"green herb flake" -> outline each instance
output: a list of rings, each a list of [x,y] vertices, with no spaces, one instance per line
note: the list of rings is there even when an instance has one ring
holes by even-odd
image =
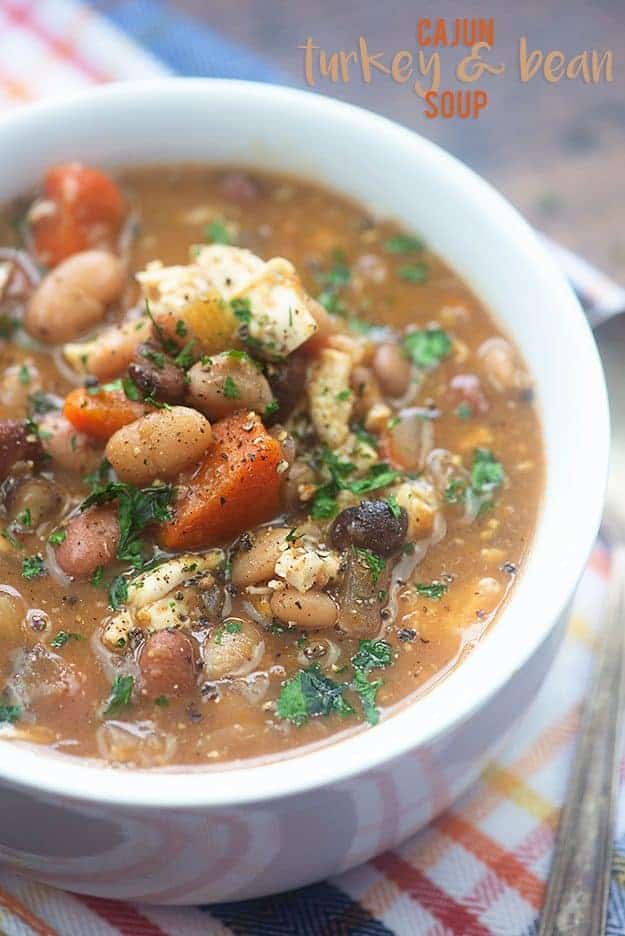
[[[426,265],[421,263],[416,264],[410,264],[402,265],[398,270],[398,276],[403,280],[411,283],[420,285],[426,282],[428,277],[428,269]]]
[[[18,721],[21,716],[21,709],[17,706],[4,704],[0,704],[0,724],[3,723],[13,724]]]
[[[23,385],[28,385],[31,381],[31,377],[29,369],[27,365],[23,364],[19,369],[18,376],[19,382]]]
[[[15,549],[22,549],[23,545],[15,536],[10,528],[6,528],[1,531],[0,535]]]
[[[113,610],[117,610],[125,604],[128,598],[128,580],[122,575],[117,575],[112,581],[109,587],[109,605]]]
[[[233,241],[229,230],[223,220],[216,218],[204,227],[204,237],[207,242],[215,244],[231,245]]]
[[[348,685],[336,683],[324,675],[316,665],[308,669],[301,670],[283,684],[277,700],[276,713],[278,718],[289,721],[299,728],[312,717],[325,716],[335,713],[344,717],[354,713],[354,709],[344,697]]]
[[[352,393],[351,389],[345,388],[336,394],[336,400],[341,402],[347,400],[351,397]]]
[[[97,587],[102,584],[104,575],[104,570],[103,566],[97,566],[92,575],[90,581],[92,585]]]
[[[224,380],[223,391],[224,396],[228,399],[237,399],[241,396],[237,385],[235,381],[232,377],[228,375]]]
[[[46,571],[44,560],[42,556],[38,554],[31,556],[25,557],[22,563],[22,575],[26,580],[31,581],[36,578],[44,575]]]
[[[246,324],[250,323],[252,318],[251,305],[249,298],[244,297],[242,298],[235,298],[230,301],[230,306],[235,317],[240,321]]]
[[[424,597],[434,600],[440,600],[447,591],[449,586],[441,582],[433,582],[431,583],[416,583],[415,586],[417,592]]]
[[[454,504],[460,503],[464,499],[466,488],[465,482],[460,479],[452,478],[447,485],[444,492],[444,498],[447,503]]]
[[[393,517],[396,519],[400,518],[402,509],[399,504],[395,495],[391,493],[385,500]]]
[[[138,401],[142,398],[139,389],[133,380],[129,376],[121,379],[122,388],[127,399],[134,401]]]
[[[147,360],[154,364],[157,369],[162,370],[165,368],[166,360],[165,354],[148,347],[143,347],[141,350],[141,355]]]
[[[392,661],[392,649],[390,645],[387,641],[380,639],[360,639],[357,651],[351,659],[353,665],[356,669],[366,672],[374,668],[381,668],[389,666]]]
[[[438,328],[430,328],[411,331],[406,334],[402,341],[402,346],[405,352],[412,360],[414,364],[423,369],[430,369],[439,364],[449,353],[452,347],[452,342],[446,332]]]
[[[196,343],[193,337],[174,358],[173,364],[184,371],[188,370],[194,362],[194,358],[193,349]]]
[[[116,715],[123,708],[130,704],[134,685],[134,677],[131,675],[123,675],[117,677],[112,685],[110,695],[104,713],[106,715]]]
[[[374,586],[376,586],[385,567],[385,560],[373,553],[370,549],[355,547],[355,551],[358,557],[368,568],[370,572]]]
[[[458,405],[455,412],[457,417],[462,421],[467,421],[471,419],[473,415],[473,411],[470,405],[466,402],[462,402],[462,403]]]
[[[51,642],[51,647],[58,649],[63,647],[72,640],[76,640],[77,641],[82,640],[82,635],[73,632],[69,632],[61,630],[56,635]]]
[[[59,545],[65,541],[67,537],[67,533],[65,529],[57,529],[50,534],[48,538],[48,542],[52,545]]]
[[[278,401],[272,400],[265,406],[264,413],[264,418],[267,419],[277,413],[280,407]]]
[[[169,705],[169,701],[167,697],[163,693],[155,698],[154,704],[160,707],[166,707]]]
[[[394,254],[420,253],[424,248],[424,243],[420,238],[414,235],[406,234],[398,234],[388,239],[383,245],[386,252]]]
[[[31,510],[28,507],[17,516],[17,522],[22,526],[26,528],[30,528],[32,524]]]
[[[176,322],[175,329],[176,335],[179,337],[186,337],[189,332],[188,327],[182,319],[178,319]]]
[[[471,472],[471,485],[475,492],[480,495],[491,492],[502,484],[505,476],[502,464],[496,458],[490,449],[476,448],[474,451]]]

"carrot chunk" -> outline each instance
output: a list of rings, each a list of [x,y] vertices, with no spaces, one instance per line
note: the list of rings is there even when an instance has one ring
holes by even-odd
[[[175,505],[173,519],[162,526],[160,534],[161,544],[166,548],[175,550],[217,545],[276,515],[280,506],[280,491],[283,476],[278,469],[285,456],[277,440],[268,433],[257,415],[246,411],[241,411],[213,424],[213,444],[192,476],[181,480],[179,497]]]
[[[91,392],[85,388],[77,388],[68,394],[64,402],[63,415],[77,430],[95,438],[106,441],[119,429],[133,422],[146,413],[145,404],[127,398],[123,390],[98,388],[96,392]]]
[[[111,246],[121,224],[125,211],[123,199],[117,186],[107,175],[99,170],[75,162],[52,167],[46,175],[43,187],[44,204],[41,212],[37,213],[32,223],[35,247],[40,260],[48,266],[54,266],[71,255],[94,246]]]

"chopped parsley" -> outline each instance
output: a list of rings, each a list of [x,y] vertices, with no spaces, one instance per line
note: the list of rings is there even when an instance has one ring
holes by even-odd
[[[387,667],[392,661],[392,654],[390,644],[382,639],[361,639],[356,654],[352,657],[351,661],[355,668],[365,672],[377,667]]]
[[[427,369],[437,366],[449,353],[453,344],[446,332],[438,328],[429,328],[407,332],[402,341],[403,349],[412,360],[414,364],[423,369]]]
[[[368,568],[370,572],[374,586],[376,586],[385,566],[385,561],[370,550],[366,548],[355,547],[355,551],[358,557]]]
[[[275,414],[279,410],[280,406],[277,400],[272,400],[265,406],[264,415],[265,420]]]
[[[415,587],[418,593],[424,597],[435,600],[440,600],[447,591],[449,587],[445,584],[440,582],[433,582],[431,583],[416,583]]]
[[[372,669],[385,668],[391,664],[392,660],[391,646],[384,640],[366,640],[359,640],[358,650],[351,660],[354,670],[354,677],[352,683],[352,688],[358,695],[363,711],[364,717],[370,725],[375,725],[379,720],[379,712],[376,706],[377,693],[383,684],[382,680],[368,680],[368,674]]]
[[[400,518],[402,509],[399,504],[395,495],[391,493],[385,500],[393,517],[396,519]]]
[[[329,519],[335,516],[338,508],[336,498],[340,490],[347,490],[356,495],[362,495],[382,488],[392,483],[400,477],[401,473],[391,468],[387,463],[381,462],[372,466],[364,477],[350,481],[349,476],[356,468],[351,462],[341,460],[335,453],[326,448],[321,451],[321,461],[329,470],[331,477],[330,481],[318,487],[312,501],[311,516],[315,519]]]
[[[19,369],[18,373],[18,377],[19,381],[22,385],[28,385],[31,381],[31,377],[29,369],[27,365],[23,364]]]
[[[103,579],[104,575],[104,569],[101,565],[96,567],[96,568],[92,574],[90,581],[91,584],[96,587],[102,584]]]
[[[228,399],[237,399],[241,396],[237,385],[234,379],[229,375],[224,379],[223,392],[224,396]]]
[[[117,610],[126,603],[128,596],[128,580],[122,575],[117,575],[112,581],[109,587],[109,605],[113,610]]]
[[[235,317],[240,321],[246,324],[250,323],[252,318],[251,305],[249,298],[244,297],[242,298],[235,298],[230,301],[230,306]]]
[[[29,581],[30,581],[45,574],[46,570],[44,560],[42,556],[38,554],[37,555],[29,556],[24,558],[22,564],[22,576]]]
[[[69,632],[61,630],[56,635],[51,642],[51,646],[56,649],[64,647],[71,640],[82,640],[82,635],[73,632]]]
[[[115,715],[123,708],[130,704],[134,685],[134,677],[131,675],[123,675],[117,677],[112,685],[110,695],[104,713],[106,715]]]
[[[166,362],[166,355],[162,352],[156,351],[149,347],[142,347],[141,351],[141,355],[155,365],[160,370],[164,370]]]
[[[143,552],[143,542],[140,535],[147,526],[154,522],[163,522],[169,520],[171,516],[169,506],[173,496],[173,487],[167,484],[150,486],[142,489],[120,482],[111,482],[104,486],[98,486],[91,495],[82,502],[80,508],[83,512],[89,506],[117,501],[118,517],[120,536],[116,558],[129,563],[138,570],[144,566]]]
[[[427,281],[428,275],[428,269],[426,265],[422,263],[410,264],[402,265],[398,270],[398,276],[405,281],[415,284],[422,284]]]
[[[21,716],[21,709],[17,706],[4,704],[0,703],[0,723],[14,724]]]
[[[10,527],[3,529],[0,535],[15,549],[22,549],[23,545],[15,536],[12,531]]]
[[[348,685],[338,684],[323,674],[317,665],[299,671],[284,683],[277,700],[276,714],[278,718],[290,721],[294,725],[299,727],[306,723],[310,717],[325,716],[335,713],[344,717],[354,713],[354,708],[343,698]]]
[[[179,337],[186,337],[189,331],[188,327],[182,319],[178,319],[176,322],[175,329],[176,335]]]
[[[52,545],[59,545],[64,542],[67,537],[67,533],[65,529],[57,529],[50,534],[48,538],[48,542]]]
[[[30,528],[32,524],[31,512],[29,508],[25,508],[17,517],[17,522],[22,526],[26,528]]]
[[[204,233],[204,237],[209,243],[227,245],[231,245],[233,241],[229,230],[225,223],[220,218],[215,218],[210,223],[205,226]]]
[[[465,482],[457,478],[453,478],[448,483],[445,489],[444,496],[446,503],[455,504],[459,503],[464,499],[466,488]]]
[[[501,485],[504,479],[504,472],[502,464],[495,457],[491,450],[482,448],[475,448],[471,470],[471,485],[477,495],[481,495],[492,491]]]
[[[473,411],[470,405],[466,402],[461,402],[458,406],[455,411],[458,418],[463,421],[467,421],[473,417]]]
[[[53,398],[41,391],[37,390],[30,394],[28,399],[29,401],[30,407],[34,415],[43,415],[50,412],[56,411],[60,408],[57,403]]]
[[[225,634],[233,634],[241,632],[241,622],[234,620],[228,620],[214,630],[214,640],[217,645],[221,645],[223,641]]]
[[[155,698],[154,704],[160,707],[166,707],[169,705],[169,701],[167,697],[163,693]]]
[[[341,402],[348,400],[351,396],[352,392],[350,388],[345,388],[336,394],[336,400]]]
[[[374,680],[369,680],[365,674],[358,669],[355,673],[352,686],[358,695],[362,706],[365,719],[371,725],[377,724],[379,720],[379,712],[376,706],[377,693],[383,684],[382,679]]]
[[[388,239],[384,244],[384,248],[386,252],[394,254],[404,254],[421,252],[424,248],[424,243],[419,237],[407,234],[398,234]]]
[[[317,280],[323,288],[317,297],[320,304],[331,314],[346,318],[350,312],[340,296],[340,290],[349,284],[351,280],[351,272],[346,262],[343,252],[339,250],[335,250],[332,255],[332,264],[328,270],[317,274]]]
[[[183,370],[188,370],[194,362],[194,358],[193,349],[196,342],[193,337],[175,356],[173,361],[174,365]]]

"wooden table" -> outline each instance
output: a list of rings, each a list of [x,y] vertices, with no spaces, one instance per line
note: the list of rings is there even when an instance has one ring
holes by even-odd
[[[410,2],[406,0],[273,0],[177,0],[180,7],[273,62],[293,84],[304,86],[303,53],[296,47],[309,36],[329,52],[354,47],[362,33],[373,51],[384,50],[387,63],[392,53],[402,48],[416,51],[415,28],[417,17],[495,16],[495,42],[491,60],[506,62],[507,74],[478,83],[489,91],[489,105],[478,120],[424,119],[422,103],[407,86],[375,74],[369,86],[356,74],[348,85],[332,84],[325,78],[317,89],[380,112],[430,137],[469,164],[503,191],[533,224],[580,253],[625,283],[625,0],[525,0],[521,3],[449,0]],[[524,33],[531,47],[561,50],[569,57],[586,48],[614,50],[614,82],[587,86],[576,80],[550,84],[538,76],[522,86],[518,74],[518,42]],[[459,56],[459,49],[441,50],[443,74],[451,75]]]

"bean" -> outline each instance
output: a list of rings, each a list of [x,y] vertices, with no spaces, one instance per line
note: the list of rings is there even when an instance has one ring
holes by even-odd
[[[345,508],[335,519],[331,528],[331,537],[333,545],[338,549],[344,550],[350,546],[367,549],[380,557],[388,557],[400,550],[404,542],[408,525],[408,515],[404,508],[400,507],[393,511],[387,502],[380,500],[362,500],[358,506]]]
[[[9,499],[8,510],[9,519],[20,524],[23,528],[32,531],[36,530],[41,523],[54,517],[61,509],[64,498],[56,484],[44,478],[32,478],[23,480],[11,494]],[[22,522],[25,517],[27,522]]]
[[[86,474],[94,468],[101,457],[101,450],[97,448],[97,443],[90,437],[76,430],[68,420],[58,413],[49,413],[44,416],[39,424],[41,444],[45,453],[49,455],[57,465],[67,470],[82,474]]]
[[[186,468],[198,462],[211,443],[212,435],[210,424],[201,414],[187,407],[176,406],[170,409],[151,413],[120,429],[109,439],[105,451],[106,457],[122,481],[142,486],[158,478],[172,479]]]
[[[206,363],[198,362],[188,372],[189,385],[188,390],[188,402],[211,419],[217,420],[227,416],[240,409],[254,410],[261,415],[273,400],[271,389],[265,377],[259,371],[253,361],[246,356],[240,357],[229,352],[225,352],[213,356]]]
[[[65,574],[74,578],[88,578],[98,567],[105,566],[115,558],[120,534],[116,508],[112,505],[92,507],[72,518],[66,526],[66,538],[56,549],[56,561]]]
[[[504,338],[494,337],[485,341],[480,347],[477,353],[482,362],[490,383],[499,392],[516,389],[520,389],[529,385],[529,378],[520,365],[513,347]]]
[[[412,367],[410,362],[395,342],[387,342],[379,345],[376,350],[373,359],[373,369],[385,393],[392,397],[401,397],[406,391],[409,385],[412,374]]]
[[[132,378],[144,395],[169,404],[177,404],[183,401],[186,391],[185,375],[182,369],[176,366],[171,359],[155,346],[146,343],[139,346],[133,360],[128,369],[129,376]]]
[[[31,360],[27,359],[19,363],[12,364],[5,369],[0,382],[0,403],[11,416],[26,416],[28,411],[29,397],[33,392],[41,388],[41,378],[37,368]]]
[[[177,696],[191,691],[195,684],[195,666],[194,645],[192,639],[178,630],[163,630],[148,636],[139,655],[138,662],[141,674],[141,686],[143,693],[153,698],[163,695]]]
[[[354,395],[354,416],[363,422],[373,406],[374,406],[382,401],[382,397],[380,387],[376,378],[368,367],[360,366],[355,366],[352,371],[350,382]]]
[[[232,580],[234,585],[241,588],[267,581],[273,577],[275,564],[281,554],[283,545],[289,532],[288,528],[272,528],[259,533],[250,549],[240,548],[232,564]]]
[[[113,379],[124,373],[131,363],[138,347],[151,338],[153,329],[152,322],[146,317],[107,327],[96,337],[88,341],[69,343],[63,349],[63,356],[68,363],[77,373],[94,375],[101,382]]]
[[[203,647],[204,672],[208,679],[218,679],[227,676],[243,676],[257,668],[265,651],[265,644],[260,632],[252,623],[240,618],[231,618],[212,629]]]
[[[57,344],[74,339],[97,325],[104,317],[107,305],[119,297],[123,289],[125,281],[125,270],[122,261],[112,254],[101,250],[90,250],[71,256],[46,275],[31,297],[26,310],[25,325],[30,334],[47,344]]]
[[[338,617],[338,608],[332,599],[327,593],[312,589],[303,593],[289,586],[274,593],[270,602],[272,612],[277,619],[286,624],[290,624],[306,630],[319,630],[331,628],[335,625]]]
[[[42,453],[41,440],[30,429],[27,424],[13,420],[0,420],[0,482],[6,479],[15,463],[19,461],[40,459]]]

